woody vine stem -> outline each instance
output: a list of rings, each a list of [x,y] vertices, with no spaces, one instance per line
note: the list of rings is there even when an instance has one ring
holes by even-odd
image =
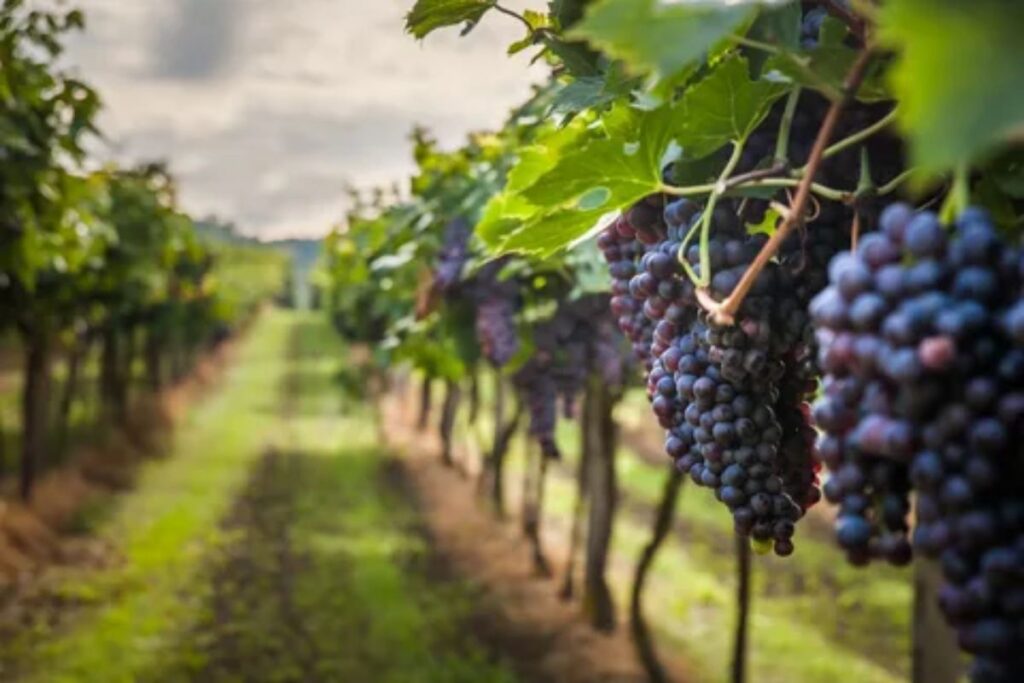
[[[817,136],[803,174],[797,187],[795,196],[777,229],[745,272],[734,290],[727,298],[720,302],[714,301],[706,287],[698,288],[698,300],[714,322],[724,325],[734,325],[735,316],[759,275],[795,228],[802,223],[814,180],[843,109],[856,93],[864,77],[873,55],[871,48],[867,47],[858,56],[844,82],[842,97],[834,101],[828,111]]]

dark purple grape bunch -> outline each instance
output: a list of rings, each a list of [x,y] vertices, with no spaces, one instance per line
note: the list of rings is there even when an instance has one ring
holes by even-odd
[[[1024,345],[1013,325],[1021,307],[1022,251],[1002,239],[985,213],[972,208],[960,214],[954,228],[946,230],[934,214],[896,203],[881,213],[881,232],[864,236],[855,253],[843,252],[831,263],[830,285],[811,305],[820,345],[820,361],[825,374],[824,395],[813,413],[824,434],[817,450],[832,474],[825,488],[826,497],[840,505],[836,536],[852,561],[861,564],[880,557],[899,565],[910,561],[909,493],[917,491],[913,548],[940,560],[947,583],[940,593],[940,606],[959,634],[961,647],[977,656],[972,673],[974,683],[1024,680],[1024,481]]]
[[[516,322],[516,315],[520,306],[519,286],[516,281],[501,276],[508,259],[500,258],[487,263],[470,277],[462,282],[458,292],[471,303],[475,311],[475,332],[483,357],[496,368],[504,367],[519,351],[519,334]]]
[[[558,458],[559,452],[554,436],[561,402],[563,417],[573,419],[578,395],[584,388],[588,377],[596,373],[613,390],[622,389],[631,354],[615,324],[606,295],[588,295],[583,297],[562,302],[552,317],[533,326],[534,355],[516,373],[513,378],[527,405],[530,417],[529,433],[536,439],[547,457]]]
[[[780,556],[792,554],[795,524],[818,498],[806,412],[802,407],[806,382],[792,382],[793,363],[788,363],[804,339],[803,330],[793,328],[787,312],[794,309],[792,280],[780,263],[772,263],[760,273],[738,313],[735,325],[722,326],[703,316],[680,347],[683,354],[675,374],[678,395],[685,405],[684,423],[674,430],[667,445],[672,453],[685,444],[685,452],[675,463],[700,485],[715,489],[716,497],[731,509],[737,533],[753,537],[757,548],[772,549]],[[716,207],[707,251],[712,272],[710,295],[720,300],[730,295],[766,241],[763,235],[747,235],[728,202]],[[699,271],[700,251],[692,246],[687,252],[687,260]]]
[[[513,382],[526,406],[528,417],[528,434],[538,442],[543,456],[554,459],[560,458],[560,452],[554,437],[558,416],[558,386],[550,367],[551,361],[546,352],[537,352],[513,374]]]
[[[612,282],[611,310],[616,317],[619,327],[631,343],[635,357],[649,370],[654,359],[651,349],[654,342],[655,325],[660,314],[656,312],[659,302],[648,305],[648,299],[656,296],[656,284],[640,276],[647,271],[642,263],[648,251],[664,241],[667,231],[662,215],[663,197],[653,196],[639,202],[621,216],[598,237],[598,244],[608,264]]]
[[[476,310],[475,331],[484,357],[495,367],[503,367],[515,356],[519,348],[517,331],[515,321],[516,307],[514,298],[494,294],[490,294],[479,303]]]
[[[461,280],[463,269],[469,257],[469,241],[472,234],[472,229],[469,223],[461,218],[456,218],[447,224],[443,233],[441,246],[437,256],[437,260],[434,271],[434,288],[441,293],[450,293]]]

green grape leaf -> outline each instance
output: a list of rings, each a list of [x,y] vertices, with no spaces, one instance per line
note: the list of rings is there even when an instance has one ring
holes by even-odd
[[[751,235],[764,234],[770,237],[776,232],[781,216],[774,207],[769,207],[765,212],[763,219],[758,223],[748,223],[746,226],[747,233]]]
[[[638,79],[626,77],[619,68],[610,68],[599,76],[587,76],[575,79],[561,87],[556,93],[550,106],[551,113],[561,117],[570,118],[587,109],[603,109],[616,102],[625,98],[640,84]]]
[[[668,77],[686,68],[722,39],[755,17],[757,0],[726,1],[720,0],[699,0],[669,3],[656,0],[598,0],[588,10],[584,19],[569,32],[570,37],[586,40],[609,55],[623,60],[635,70],[643,72],[653,71],[662,77]]]
[[[802,13],[800,3],[792,2],[776,7],[768,7],[761,10],[748,32],[748,37],[763,42],[772,44],[784,49],[799,49],[802,26]]]
[[[1024,130],[1024,90],[1021,86],[1021,76],[1024,72],[1024,42],[1021,38],[1021,28],[1024,24],[1024,4],[999,0],[978,0],[968,3],[951,0],[891,0],[882,7],[880,17],[880,39],[900,54],[890,80],[901,105],[901,124],[910,141],[913,159],[916,164],[935,169],[947,168],[978,158],[1012,135],[1019,138]]]
[[[510,45],[507,51],[508,55],[514,55],[536,44],[537,40],[535,32],[542,29],[549,29],[553,28],[552,18],[547,14],[530,10],[526,10],[523,14],[523,18],[530,29],[524,37]]]
[[[488,0],[418,0],[406,17],[406,30],[417,38],[423,38],[436,29],[466,23],[475,24],[494,4]]]
[[[564,85],[557,91],[551,104],[551,112],[557,115],[570,116],[587,109],[603,107],[615,101],[620,95],[614,92],[610,92],[605,89],[605,78],[592,76],[575,79]]]
[[[625,208],[662,187],[662,170],[680,145],[685,155],[699,158],[714,152],[730,141],[745,139],[764,117],[773,101],[787,91],[783,85],[750,80],[746,59],[734,55],[719,62],[707,77],[689,89],[679,104],[643,111],[621,105],[613,107],[600,122],[607,137],[586,139],[578,132],[570,132],[557,147],[548,145],[524,153],[511,173],[506,193],[491,201],[479,232],[485,242],[500,252],[519,251],[547,255],[566,247],[588,234],[603,216]]]
[[[540,206],[568,208],[586,194],[598,188],[606,188],[608,202],[616,209],[656,190],[660,186],[662,158],[672,138],[672,127],[675,112],[667,106],[650,112],[634,112],[632,130],[637,135],[628,137],[590,140],[565,153],[554,166],[523,191],[527,200]]]
[[[542,36],[543,42],[549,52],[556,56],[573,76],[580,78],[598,74],[597,61],[598,55],[588,47],[585,43],[577,41],[567,41],[545,32]]]
[[[802,27],[802,11],[799,3],[789,3],[778,7],[765,8],[758,15],[747,32],[747,37],[760,42],[775,45],[782,49],[795,51],[799,49]],[[753,73],[757,74],[761,73],[769,55],[759,49],[751,49],[746,51]]]
[[[682,147],[685,157],[693,159],[706,156],[730,141],[744,140],[766,116],[772,103],[787,92],[787,87],[777,83],[751,80],[747,61],[742,57],[734,55],[721,60],[707,77],[687,90],[677,108],[681,108],[680,120],[683,124],[677,140]]]
[[[602,218],[609,211],[602,209],[583,211],[565,209],[536,217],[507,235],[498,248],[499,253],[524,252],[545,258],[563,249],[584,238],[599,225]]]
[[[590,0],[551,0],[548,4],[551,15],[563,29],[571,27],[582,18],[585,6]]]
[[[495,249],[501,245],[509,234],[521,226],[538,212],[538,208],[528,202],[519,195],[506,192],[494,196],[484,209],[481,219],[475,227],[475,232],[488,248]]]
[[[817,46],[806,51],[796,52],[787,50],[771,57],[764,64],[762,71],[769,80],[787,80],[805,87],[814,89],[832,98],[838,97],[842,91],[844,82],[858,55],[857,50],[844,44],[849,34],[847,27],[837,19],[829,17],[823,21]],[[862,101],[883,101],[892,99],[892,95],[885,82],[883,64],[877,62],[870,67],[857,92],[857,98]]]

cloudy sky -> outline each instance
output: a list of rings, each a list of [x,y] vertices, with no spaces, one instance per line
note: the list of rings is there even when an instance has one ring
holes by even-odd
[[[197,215],[214,214],[237,223],[245,232],[266,237],[321,235],[345,208],[342,189],[347,182],[363,188],[405,180],[412,167],[407,135],[415,124],[427,125],[445,145],[458,145],[468,131],[500,125],[508,108],[522,101],[543,73],[528,68],[528,55],[506,58],[503,46],[520,36],[520,28],[506,16],[491,16],[464,39],[454,31],[434,34],[421,43],[403,33],[403,16],[414,0],[77,0],[87,15],[87,32],[75,40],[68,56],[76,71],[99,88],[108,107],[100,122],[109,142],[98,155],[124,162],[156,158],[168,159],[180,182],[184,207]]]

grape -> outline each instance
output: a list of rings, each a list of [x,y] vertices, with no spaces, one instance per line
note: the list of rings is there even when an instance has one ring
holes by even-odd
[[[841,506],[836,536],[852,562],[860,564],[879,557],[900,565],[910,560],[909,497],[912,487],[917,493],[917,518],[912,540],[914,549],[941,560],[947,584],[940,593],[940,606],[958,632],[962,649],[978,656],[971,673],[973,681],[1017,681],[1024,677],[1019,595],[1024,596],[1024,505],[1024,466],[1019,445],[1024,434],[1024,348],[1012,322],[1020,314],[1022,251],[1004,243],[985,214],[973,208],[963,213],[950,233],[934,215],[898,203],[882,211],[879,232],[863,237],[856,252],[838,255],[830,268],[830,286],[811,304],[825,374],[823,396],[813,412],[823,433],[817,454],[833,473],[824,492]]]

